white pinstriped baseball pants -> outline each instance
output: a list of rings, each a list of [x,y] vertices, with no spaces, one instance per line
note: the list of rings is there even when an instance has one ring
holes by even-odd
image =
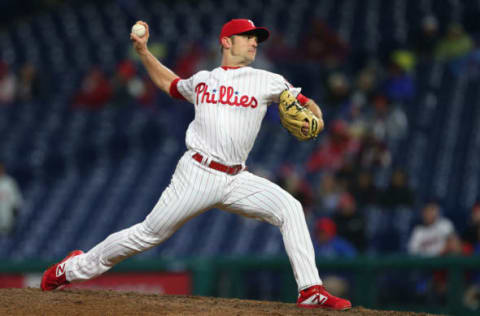
[[[170,183],[151,212],[144,221],[131,227],[112,234],[85,254],[74,257],[66,262],[66,279],[71,282],[86,280],[99,276],[121,261],[131,256],[149,249],[161,243],[167,239],[188,220],[212,208],[216,208],[265,221],[280,228],[286,250],[292,266],[299,290],[318,284],[322,284],[315,264],[314,251],[301,204],[288,193],[277,185],[245,170],[234,176],[212,169],[192,159],[194,152],[189,150],[181,158]]]

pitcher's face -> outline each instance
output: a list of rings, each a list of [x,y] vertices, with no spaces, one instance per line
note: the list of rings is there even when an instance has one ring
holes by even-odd
[[[232,36],[231,55],[237,59],[242,60],[244,64],[248,64],[252,63],[255,59],[257,49],[258,45],[258,39],[256,35],[252,34],[241,34]]]

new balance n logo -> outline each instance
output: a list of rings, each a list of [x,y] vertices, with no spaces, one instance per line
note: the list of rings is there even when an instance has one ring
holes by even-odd
[[[325,296],[321,294],[319,294],[318,299],[318,303],[319,305],[323,305],[327,300],[328,299],[327,296]]]
[[[56,277],[59,277],[65,273],[65,263],[64,263],[57,265],[56,273]]]
[[[301,303],[304,305],[322,305],[327,301],[328,297],[321,294],[317,294],[313,295]]]

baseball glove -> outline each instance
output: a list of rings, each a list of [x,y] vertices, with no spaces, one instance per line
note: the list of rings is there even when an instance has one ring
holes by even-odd
[[[303,107],[291,92],[288,89],[283,91],[280,95],[279,110],[281,125],[290,132],[289,133],[296,137],[300,141],[309,140],[316,137],[320,132],[319,119],[307,108]],[[305,122],[308,122],[308,131],[302,131]]]

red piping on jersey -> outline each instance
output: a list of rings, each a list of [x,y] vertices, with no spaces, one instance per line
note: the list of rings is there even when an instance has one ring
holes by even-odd
[[[305,107],[305,105],[310,99],[306,97],[300,93],[297,95],[297,99],[303,107],[304,105]]]
[[[222,69],[226,70],[233,69],[237,69],[243,67],[241,66],[234,67],[232,66],[221,66]]]
[[[181,78],[177,77],[179,78],[174,79],[171,83],[169,90],[171,96],[176,99],[185,100],[186,102],[186,99],[178,90],[177,86],[178,82]]]

